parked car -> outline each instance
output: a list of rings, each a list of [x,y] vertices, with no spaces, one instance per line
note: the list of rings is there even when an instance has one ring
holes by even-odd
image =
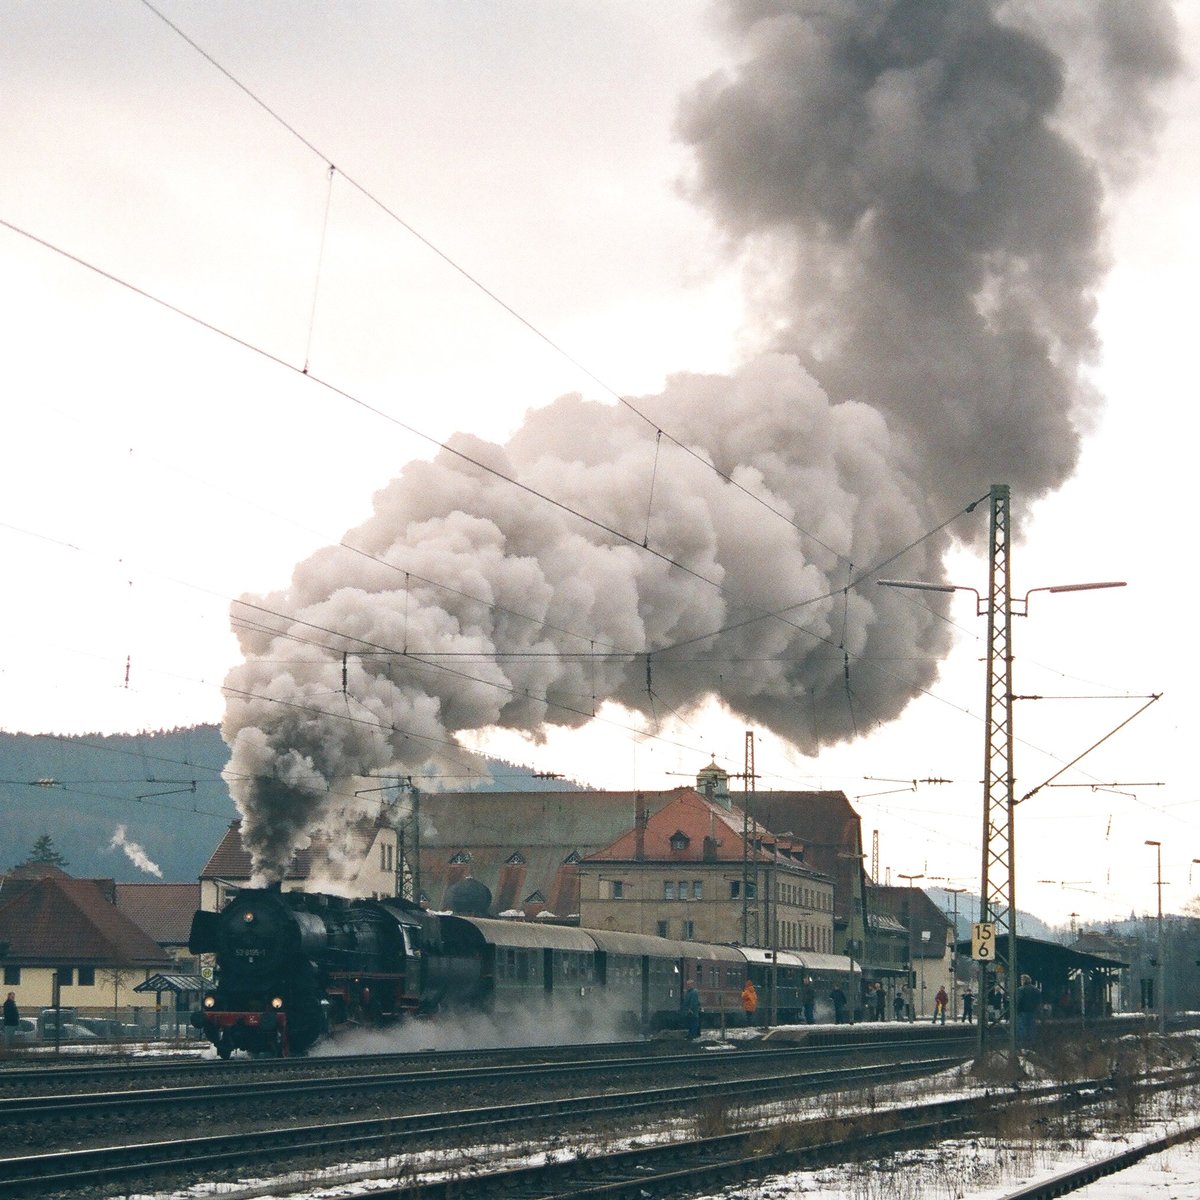
[[[97,1040],[98,1035],[83,1025],[76,1023],[63,1023],[62,1028],[61,1041],[80,1041]]]
[[[41,1039],[53,1041],[55,1037],[55,1027],[60,1024],[64,1026],[76,1023],[77,1017],[77,1010],[72,1007],[65,1007],[55,1008],[51,1007],[41,1009],[37,1019],[37,1029]]]
[[[21,1045],[38,1042],[38,1035],[36,1022],[31,1018],[21,1017],[18,1022],[18,1028],[13,1032],[12,1039],[14,1045]]]

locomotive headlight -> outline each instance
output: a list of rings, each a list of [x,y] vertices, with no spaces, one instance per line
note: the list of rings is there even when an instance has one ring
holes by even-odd
[[[204,1008],[211,1009],[215,1007],[215,996],[211,994],[204,996],[203,1003]]]
[[[283,1006],[283,1001],[281,997],[275,996],[277,997],[272,998],[271,1007],[276,1010],[282,1010]]]
[[[248,911],[243,914],[243,921],[248,924],[253,922],[255,919],[255,913],[252,911]]]

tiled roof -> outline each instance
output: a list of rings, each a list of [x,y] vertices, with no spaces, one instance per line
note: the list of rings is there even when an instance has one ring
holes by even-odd
[[[106,899],[105,881],[47,876],[15,889],[6,885],[0,896],[0,941],[9,942],[8,961],[27,966],[98,966],[119,965],[135,968],[169,968],[173,962],[145,932]]]
[[[493,913],[521,909],[530,917],[543,909],[563,918],[579,912],[579,874],[567,860],[583,858],[602,849],[635,824],[639,803],[652,814],[673,800],[681,789],[640,793],[633,792],[443,793],[423,794],[420,798],[421,831],[420,886],[434,908],[442,908],[447,887],[468,876],[486,885],[493,894]]]
[[[180,946],[188,942],[193,913],[200,908],[200,883],[139,883],[117,883],[116,888],[116,902],[118,910],[140,927],[148,936],[161,946],[173,945]]]
[[[590,860],[667,862],[690,861],[743,862],[743,832],[745,827],[751,846],[756,842],[768,848],[750,851],[758,862],[772,862],[777,858],[770,848],[780,844],[775,835],[749,818],[738,807],[724,808],[721,804],[708,800],[692,789],[681,789],[668,804],[648,817],[640,839],[636,828],[629,829],[609,845],[589,856]],[[794,842],[794,864],[799,866],[801,846]]]
[[[471,877],[491,890],[493,913],[523,908],[529,916],[541,906],[562,917],[578,912],[578,875],[568,864],[573,855],[583,859],[612,847],[635,828],[639,806],[643,806],[650,826],[657,828],[654,815],[686,793],[692,797],[691,804],[711,804],[690,787],[661,791],[500,793],[496,792],[422,793],[420,799],[420,887],[434,909],[442,909],[447,887]],[[838,880],[834,900],[839,910],[851,904],[839,894],[849,885],[849,871],[858,864],[839,859],[839,849],[859,843],[859,819],[842,792],[757,794],[754,814],[762,824],[761,841],[786,847],[785,833],[793,833],[804,848],[804,860],[795,866]],[[250,856],[241,843],[239,822],[233,822],[200,877],[241,881],[250,878]],[[710,817],[727,831],[717,841],[738,847],[733,856],[740,862],[741,811],[714,804],[712,810],[704,806],[696,832],[701,847]],[[299,853],[286,879],[307,879],[313,852]],[[668,843],[675,826],[665,831]],[[542,901],[529,899],[540,892]]]
[[[231,822],[223,838],[200,874],[201,879],[221,879],[240,881],[250,879],[253,860],[241,841],[241,820]],[[323,863],[325,859],[321,849],[321,839],[315,838],[311,847],[298,851],[284,875],[286,880],[302,880],[308,878],[315,863]],[[367,819],[358,823],[352,834],[359,845],[364,856],[370,849],[381,823],[376,820]]]

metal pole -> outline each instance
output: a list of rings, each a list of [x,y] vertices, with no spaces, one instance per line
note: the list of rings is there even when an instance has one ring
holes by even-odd
[[[1158,1023],[1160,1035],[1166,1033],[1165,964],[1162,895],[1161,842],[1147,839],[1146,844],[1155,847],[1157,860],[1156,884],[1157,888],[1157,955]]]
[[[952,1007],[951,1017],[956,1020],[959,1011],[958,996],[957,968],[958,916],[958,896],[967,889],[961,888],[948,889],[953,896],[953,927],[951,953],[952,995],[951,1001]]]

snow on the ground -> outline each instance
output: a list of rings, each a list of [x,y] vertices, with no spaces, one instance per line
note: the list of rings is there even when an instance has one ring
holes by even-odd
[[[1069,1137],[1026,1139],[1015,1136],[1003,1142],[981,1136],[945,1142],[934,1148],[892,1154],[876,1162],[772,1176],[757,1185],[735,1185],[704,1200],[1002,1200],[1021,1185],[1051,1177],[1084,1162],[1098,1160],[1192,1124],[1200,1110],[1200,1088],[1167,1093],[1146,1105],[1140,1120],[1119,1132],[1085,1126],[1086,1117],[1074,1122]],[[122,1200],[349,1200],[363,1198],[401,1178],[434,1186],[472,1174],[568,1157],[696,1136],[704,1115],[681,1113],[631,1137],[562,1140],[557,1149],[545,1150],[520,1141],[341,1164],[326,1170],[227,1184],[199,1184],[182,1192],[123,1195]],[[739,1128],[888,1107],[907,1107],[966,1095],[982,1089],[964,1067],[932,1077],[853,1092],[731,1107]],[[1200,1200],[1200,1139],[1174,1147],[1075,1194],[1084,1200]],[[706,1039],[705,1050],[733,1049],[716,1036]],[[759,1035],[753,1030],[730,1031],[736,1040]]]

